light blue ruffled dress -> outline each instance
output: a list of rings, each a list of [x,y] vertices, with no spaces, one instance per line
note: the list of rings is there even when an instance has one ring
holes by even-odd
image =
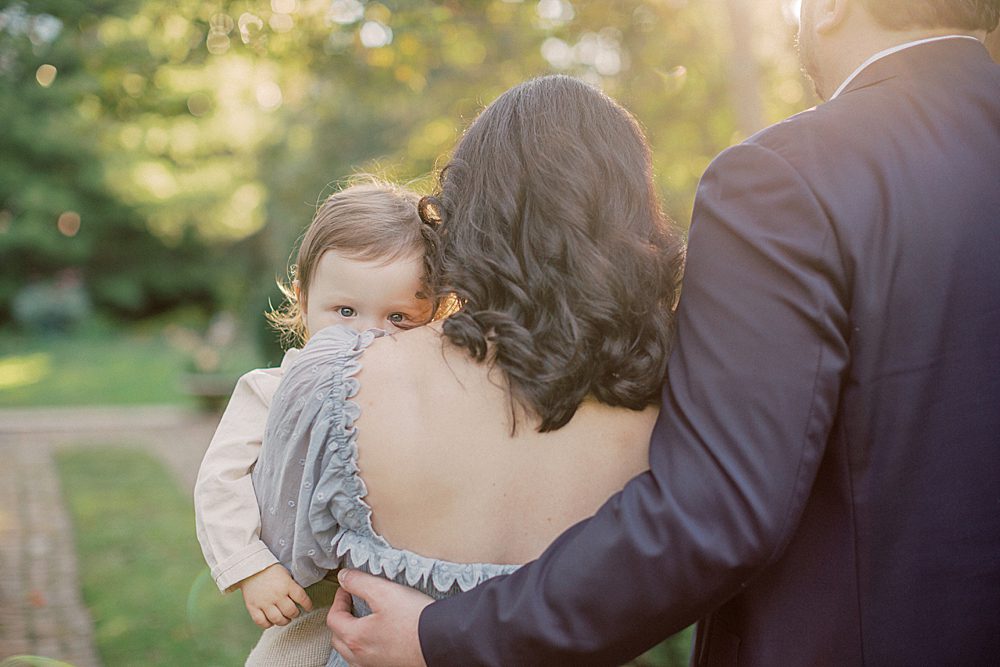
[[[368,491],[358,473],[355,423],[361,411],[353,399],[359,387],[356,377],[364,350],[383,332],[372,330],[360,334],[341,326],[332,326],[313,336],[284,376],[273,399],[258,461],[252,475],[262,519],[261,538],[302,587],[322,580],[331,569],[353,567],[404,584],[439,599],[465,591],[490,578],[515,571],[518,566],[482,563],[453,563],[394,548],[372,528],[371,509],[363,500]],[[354,598],[354,614],[360,617],[371,613],[364,601]],[[347,665],[335,651],[327,667]]]

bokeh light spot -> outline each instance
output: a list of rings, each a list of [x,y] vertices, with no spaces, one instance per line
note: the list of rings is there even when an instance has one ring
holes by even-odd
[[[275,13],[270,18],[268,23],[272,30],[279,33],[288,32],[294,28],[294,20],[288,13]]]
[[[668,71],[656,70],[656,72],[661,78],[663,82],[665,91],[669,93],[676,93],[685,87],[688,75],[688,71],[686,67],[682,65],[678,65]]]
[[[50,64],[42,64],[36,71],[36,80],[38,84],[45,88],[51,87],[57,75],[57,68]]]
[[[271,111],[275,110],[281,106],[283,99],[281,88],[275,82],[261,82],[256,87],[255,96],[259,106],[266,111]]]
[[[223,13],[219,13],[212,16],[210,20],[210,26],[212,31],[228,35],[232,31],[235,26],[233,19],[228,15]]]
[[[178,189],[176,180],[171,172],[162,163],[149,161],[138,165],[133,169],[133,182],[158,200],[164,200],[175,195]],[[147,136],[147,143],[150,137],[151,131]],[[169,142],[169,136],[164,140]]]
[[[364,15],[364,7],[359,0],[333,0],[330,5],[327,15],[328,21],[343,25],[351,24],[360,20]]]
[[[132,97],[139,97],[144,90],[146,79],[142,76],[135,73],[128,73],[123,76],[122,81],[122,86],[126,93]]]
[[[135,125],[125,125],[119,134],[119,144],[125,149],[131,151],[139,148],[143,140],[143,132],[141,128]]]
[[[805,92],[801,84],[795,80],[787,80],[780,83],[776,90],[778,98],[787,104],[792,105],[802,102]]]
[[[58,18],[50,14],[42,13],[34,16],[29,31],[29,38],[35,46],[42,46],[53,43],[61,32],[64,23]]]
[[[172,14],[164,17],[160,29],[165,40],[175,44],[186,40],[192,25],[186,17],[176,14]],[[136,17],[132,21],[132,25],[137,34],[144,34],[148,33],[154,29],[152,19],[141,15]]]
[[[549,37],[541,44],[541,54],[550,65],[558,69],[569,69],[574,63],[573,48],[563,40],[556,37]]]
[[[190,113],[196,117],[203,117],[211,108],[211,100],[207,94],[200,92],[195,92],[187,99],[187,106]]]
[[[619,51],[615,49],[602,49],[596,56],[594,62],[594,66],[598,73],[604,76],[613,76],[619,73],[622,68],[621,56]]]
[[[241,39],[245,44],[249,44],[263,30],[264,24],[263,20],[259,17],[250,13],[244,13],[238,18],[238,23]]]
[[[163,127],[157,126],[153,126],[146,131],[144,144],[147,150],[153,154],[161,154],[165,153],[169,145],[169,135]]]
[[[72,237],[76,236],[80,229],[81,225],[81,217],[76,211],[65,211],[58,217],[57,226],[59,232],[68,237]]]
[[[360,40],[363,45],[368,48],[378,48],[386,46],[392,42],[393,36],[392,30],[387,26],[377,21],[366,21],[362,26],[359,33]]]
[[[207,51],[214,55],[221,55],[226,53],[230,47],[230,39],[226,33],[213,31],[209,33],[206,42]]]
[[[372,21],[377,21],[387,25],[390,23],[392,16],[392,12],[388,6],[378,2],[370,2],[366,5],[365,12],[365,19]]]
[[[546,23],[558,25],[570,22],[575,16],[575,11],[572,4],[567,0],[539,0],[536,10],[539,17]]]
[[[260,183],[247,183],[236,188],[229,200],[222,208],[219,221],[222,227],[217,231],[230,238],[243,238],[257,231],[263,226],[265,219],[262,212],[266,203],[266,191]]]
[[[297,0],[271,0],[271,10],[280,14],[291,14],[297,9]]]
[[[633,11],[632,18],[632,22],[640,32],[648,33],[656,30],[659,24],[658,16],[653,9],[646,5],[640,5]]]

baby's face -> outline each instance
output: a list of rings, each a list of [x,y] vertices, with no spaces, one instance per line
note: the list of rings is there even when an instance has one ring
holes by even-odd
[[[359,332],[374,328],[391,332],[413,328],[427,323],[431,316],[431,303],[422,292],[423,262],[419,255],[387,262],[380,260],[369,261],[351,258],[330,250],[324,253],[317,264],[308,291],[302,300],[304,317],[307,331],[311,336],[324,328],[336,324],[346,325]]]

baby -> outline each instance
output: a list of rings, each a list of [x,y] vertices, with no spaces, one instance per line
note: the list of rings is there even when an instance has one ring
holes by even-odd
[[[265,632],[246,664],[325,665],[332,649],[324,621],[332,596],[332,585],[325,581],[310,587],[308,592],[296,583],[260,538],[260,511],[250,476],[259,454],[272,397],[283,375],[299,351],[293,348],[287,351],[279,369],[256,369],[241,377],[202,462],[194,492],[197,535],[215,582],[223,592],[241,589],[249,615]],[[431,319],[434,309],[425,288],[429,275],[433,233],[417,214],[418,195],[379,181],[347,188],[330,196],[319,208],[302,241],[292,273],[292,285],[282,288],[289,300],[282,310],[268,313],[269,320],[291,341],[302,344],[309,336],[330,325],[343,324],[359,332],[373,328],[393,332],[423,325]]]

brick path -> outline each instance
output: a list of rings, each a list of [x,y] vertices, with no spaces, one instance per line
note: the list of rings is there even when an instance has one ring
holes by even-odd
[[[61,660],[77,667],[97,667],[101,665],[94,649],[92,621],[81,600],[71,522],[62,498],[52,456],[58,448],[111,444],[145,449],[161,457],[187,491],[192,489],[198,465],[217,422],[217,417],[170,407],[144,407],[140,408],[0,409],[0,667],[15,667],[18,662],[3,660],[13,655],[33,655]]]

